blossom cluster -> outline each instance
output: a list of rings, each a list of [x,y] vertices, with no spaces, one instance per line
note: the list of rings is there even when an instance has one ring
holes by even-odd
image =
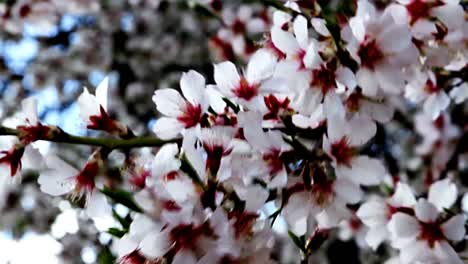
[[[465,11],[459,1],[399,0],[383,6],[364,0],[358,0],[353,15],[329,17],[316,1],[288,1],[283,8],[263,18],[245,22],[252,14],[240,11],[237,18],[232,18],[229,32],[221,32],[211,41],[225,52],[227,43],[248,60],[244,67],[237,67],[231,60],[213,64],[213,79],[192,70],[182,73],[178,89],[164,88],[155,91],[152,99],[159,114],[153,128],[158,146],[149,151],[143,150],[129,154],[130,142],[144,145],[130,128],[110,115],[107,101],[109,81],[106,77],[92,94],[85,88],[78,99],[81,119],[89,129],[104,132],[122,144],[125,153],[123,187],[130,191],[135,203],[131,216],[131,224],[114,239],[112,248],[121,263],[228,263],[279,263],[273,256],[278,235],[272,227],[278,218],[285,219],[290,236],[305,262],[328,239],[337,233],[341,239],[355,238],[362,249],[372,251],[384,246],[391,248],[388,263],[462,263],[468,198],[464,194],[459,171],[463,170],[462,143],[466,141],[466,128],[452,122],[450,113],[455,107],[466,111],[468,95],[466,49],[468,32]],[[44,124],[38,119],[35,101],[29,97],[22,102],[22,111],[4,122],[5,127],[16,128],[0,138],[0,183],[20,180],[21,170],[32,168],[40,171],[37,181],[42,191],[53,196],[68,196],[74,200],[84,200],[86,214],[92,219],[112,214],[112,197],[106,196],[105,163],[110,153],[121,145],[93,142],[98,147],[81,169],[76,169],[56,153],[41,153],[34,147],[35,141],[78,142],[58,127]],[[404,123],[412,126],[421,139],[410,152],[412,160],[425,163],[404,168],[397,165],[402,157],[394,157],[396,150],[386,146],[393,143],[378,141],[382,133],[392,133],[398,120],[409,115],[415,118]],[[246,36],[248,30],[265,33],[261,43],[253,45]],[[422,172],[415,176],[409,174],[415,166],[422,166]],[[272,205],[276,211],[268,214],[265,205]]]

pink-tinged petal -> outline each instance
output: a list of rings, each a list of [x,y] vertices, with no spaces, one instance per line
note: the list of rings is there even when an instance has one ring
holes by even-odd
[[[441,226],[443,232],[445,236],[448,240],[455,241],[459,241],[463,239],[465,235],[466,230],[465,229],[465,222],[466,220],[464,215],[460,214],[459,214],[452,217],[446,222]]]
[[[291,22],[292,16],[291,15],[285,12],[281,11],[275,11],[273,14],[273,22],[274,26],[281,27],[286,23],[288,23],[290,20]]]
[[[343,178],[337,178],[334,184],[334,187],[335,193],[338,198],[342,199],[342,201],[348,204],[355,204],[359,202],[362,198],[363,194],[359,186],[347,179]]]
[[[94,191],[93,191],[90,197],[89,201],[87,201],[86,210],[86,215],[91,218],[95,218],[112,217],[112,208],[110,204],[108,202],[104,194],[96,190]]]
[[[434,205],[437,209],[441,211],[445,208],[449,210],[455,202],[457,198],[457,186],[449,179],[444,179],[433,183],[429,189],[428,197],[428,201]]]
[[[378,83],[382,90],[390,94],[398,94],[402,92],[405,86],[405,82],[404,77],[401,70],[401,67],[386,64],[384,65],[380,65],[376,68],[375,73]]]
[[[249,187],[241,187],[235,188],[235,190],[240,199],[246,202],[245,210],[248,212],[256,212],[263,207],[264,204],[267,199],[269,194],[267,190],[266,191],[263,187],[257,186],[251,186]]]
[[[293,23],[293,27],[295,36],[299,45],[303,50],[307,47],[308,39],[308,33],[307,22],[306,18],[301,15],[300,15],[295,18],[295,19]]]
[[[348,128],[349,132],[347,134],[348,139],[351,146],[361,146],[369,141],[376,133],[377,128],[375,122],[369,118],[365,116],[358,115],[354,115],[350,121],[349,119]]]
[[[361,88],[364,95],[370,96],[372,97],[377,95],[379,83],[373,72],[372,73],[369,69],[363,68],[362,68],[357,72],[356,77],[356,79],[358,84]]]
[[[265,49],[260,49],[251,57],[247,66],[246,73],[246,78],[249,83],[253,85],[258,84],[263,80],[269,77],[273,74],[276,62],[276,57],[270,52]]]
[[[431,223],[435,222],[437,218],[439,213],[436,207],[425,199],[421,198],[422,199],[419,199],[415,207],[415,213],[417,218],[421,221],[425,223]]]
[[[370,247],[374,250],[376,250],[380,244],[384,241],[389,237],[389,233],[386,226],[384,225],[382,226],[377,226],[379,227],[369,229],[365,237],[365,240]]]
[[[164,140],[171,139],[172,139],[178,136],[180,132],[184,129],[184,124],[180,122],[176,119],[175,118],[161,117],[156,122],[153,128],[153,132],[160,138]]]
[[[275,26],[271,29],[271,37],[274,45],[281,51],[289,55],[294,55],[298,53],[300,49],[300,47],[297,41],[291,33],[284,31],[280,28]]]
[[[346,177],[356,183],[367,186],[375,185],[379,184],[387,173],[385,168],[380,160],[370,158],[366,156],[358,156],[351,161],[351,166],[339,166],[337,169],[338,176],[339,175]]]
[[[164,115],[171,117],[177,117],[183,115],[183,108],[186,104],[184,99],[179,92],[173,89],[160,89],[154,92],[152,99],[156,106],[158,111]]]
[[[205,98],[205,78],[200,74],[194,70],[190,70],[189,72],[183,74],[180,80],[180,86],[183,94],[186,99],[193,105],[206,105]]]
[[[349,20],[349,25],[354,36],[359,42],[362,42],[364,40],[366,32],[365,23],[362,17],[360,17],[356,16]]]
[[[319,54],[319,48],[317,43],[313,41],[308,45],[308,46],[305,54],[303,58],[303,64],[309,69],[315,69],[320,68],[323,62]]]
[[[240,85],[240,81],[241,79],[237,70],[234,64],[229,61],[228,61],[217,64],[214,65],[214,78],[219,90],[226,95],[232,95],[232,92],[236,87]]]
[[[164,231],[155,230],[148,234],[147,234],[140,244],[140,252],[147,257],[151,259],[155,259],[164,256],[169,250],[171,244],[169,238],[168,233]]]
[[[339,96],[335,93],[328,93],[325,97],[323,105],[324,109],[323,110],[325,114],[325,115],[328,119],[333,118],[338,118],[344,120],[346,113],[346,111],[342,101]]]
[[[168,181],[165,186],[165,187],[167,191],[171,196],[174,201],[179,204],[187,201],[190,197],[195,196],[196,193],[195,188],[192,182],[191,181],[187,181],[175,179],[175,180]]]
[[[434,120],[439,116],[441,112],[445,110],[449,106],[450,102],[450,98],[448,96],[445,92],[442,91],[434,94],[431,94],[426,100],[423,106],[424,111],[429,114],[432,118]]]
[[[392,216],[391,223],[392,227],[390,230],[395,233],[396,237],[407,238],[412,238],[417,236],[420,232],[419,222],[413,217],[409,215],[402,213],[397,213]]]
[[[107,77],[105,77],[99,84],[96,89],[96,93],[95,91],[97,101],[104,109],[105,110],[107,111],[107,101],[109,82],[109,78]]]
[[[397,207],[411,207],[415,205],[416,204],[416,200],[413,191],[410,186],[405,183],[398,182],[394,193],[390,199],[389,202],[392,206]]]
[[[174,264],[196,264],[197,262],[196,255],[195,257],[194,253],[188,250],[181,250],[177,252],[173,259],[171,263]]]
[[[155,156],[152,163],[151,173],[153,178],[159,179],[166,176],[171,172],[178,171],[181,165],[181,161],[175,157],[178,155],[179,151],[177,144],[173,143],[174,144],[166,144],[161,147]]]
[[[445,241],[435,242],[435,247],[434,249],[435,253],[439,259],[440,263],[461,264],[465,263],[456,252],[452,247],[450,244]]]
[[[404,49],[411,44],[411,35],[408,27],[406,23],[402,24],[391,25],[383,32],[378,36],[377,41],[378,45],[382,48],[385,53],[396,53]]]
[[[370,227],[385,226],[388,220],[388,207],[383,200],[379,199],[368,201],[361,205],[356,213],[359,218],[365,225]]]

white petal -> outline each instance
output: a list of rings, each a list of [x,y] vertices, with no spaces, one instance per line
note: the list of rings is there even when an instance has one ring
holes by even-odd
[[[214,78],[217,85],[221,92],[226,95],[230,95],[233,89],[235,89],[240,82],[240,77],[237,70],[235,66],[232,62],[227,61],[214,65]]]
[[[387,219],[388,213],[388,208],[384,201],[380,200],[372,200],[366,202],[360,206],[356,214],[365,225],[371,227],[381,226],[385,226],[387,222],[388,218]]]
[[[376,133],[377,128],[375,122],[370,119],[370,118],[363,116],[358,115],[354,115],[352,119],[349,121],[348,126],[349,131],[347,135],[351,146],[361,146],[369,141]]]
[[[310,205],[308,205],[310,202],[306,193],[296,194],[291,196],[287,204],[284,209],[284,216],[287,222],[291,226],[291,230],[298,235],[302,235],[306,233],[307,229],[307,221],[310,211]]]
[[[271,76],[273,73],[276,62],[276,57],[270,52],[264,49],[260,49],[251,57],[247,66],[246,77],[247,81],[251,84],[258,84],[263,80]]]
[[[323,36],[327,37],[331,36],[331,35],[327,27],[326,26],[326,22],[324,19],[318,18],[312,18],[311,21],[312,26],[316,32]]]
[[[307,20],[301,15],[300,15],[295,18],[293,25],[294,33],[299,45],[303,50],[307,47],[308,39],[308,35]]]
[[[91,195],[90,199],[87,202],[86,209],[86,213],[88,217],[92,218],[96,218],[96,217],[100,218],[105,217],[112,217],[112,209],[106,198],[102,193],[97,190],[94,190]]]
[[[369,246],[374,250],[376,250],[381,243],[386,240],[389,236],[389,234],[386,226],[380,226],[378,227],[369,229],[367,234],[366,235],[365,239]]]
[[[183,108],[186,103],[184,99],[179,92],[173,89],[160,89],[154,92],[153,101],[156,105],[158,111],[163,114],[170,117],[177,117],[183,114]]]
[[[378,87],[378,82],[375,76],[374,77],[374,73],[367,69],[363,68],[362,68],[357,72],[356,77],[357,82],[362,89],[364,95],[371,96],[375,96],[377,95]]]
[[[329,116],[327,120],[327,132],[328,138],[332,143],[340,141],[346,134],[345,127],[345,122],[344,118],[342,118],[336,115],[332,115],[334,116]]]
[[[362,192],[360,188],[351,181],[348,180],[343,178],[339,178],[335,180],[334,186],[335,192],[337,196],[338,197],[348,204],[354,204],[358,203],[361,199],[362,197]]]
[[[410,186],[404,183],[398,182],[394,193],[390,199],[389,203],[393,206],[398,207],[411,207],[416,204],[416,200],[412,190]]]
[[[445,92],[442,91],[435,94],[431,94],[426,100],[423,106],[424,111],[429,114],[432,118],[434,120],[439,116],[441,112],[445,110],[449,105],[450,103],[450,99]]]
[[[271,30],[271,36],[273,43],[278,49],[287,54],[291,55],[295,55],[300,49],[300,47],[296,40],[292,34],[284,31],[278,27],[274,26]]]
[[[411,35],[409,31],[408,27],[405,22],[405,24],[394,25],[390,25],[387,29],[378,36],[377,40],[377,44],[382,48],[384,52],[389,53],[395,53],[400,51],[410,45],[411,39]]]
[[[419,199],[415,207],[415,213],[417,218],[421,221],[426,223],[430,223],[434,222],[437,218],[439,213],[436,207],[425,199],[421,198],[422,199]]]
[[[392,226],[391,231],[394,232],[397,237],[407,238],[410,237],[416,237],[419,233],[420,232],[419,228],[419,224],[417,220],[413,217],[409,215],[402,213],[397,213],[395,214],[394,214],[391,220],[391,224]]]
[[[25,99],[21,102],[22,113],[24,117],[25,121],[28,121],[29,125],[36,125],[38,122],[37,105],[37,101],[34,97],[30,97]]]
[[[161,257],[166,254],[170,247],[169,235],[165,231],[161,232],[157,230],[154,230],[146,236],[140,244],[140,252],[149,258],[154,259]]]
[[[156,122],[153,128],[153,132],[160,138],[164,140],[176,138],[185,126],[175,118],[160,117]]]
[[[465,218],[461,213],[450,218],[447,222],[443,223],[441,227],[443,232],[447,239],[451,240],[452,241],[459,241],[463,239],[465,235]]]
[[[109,78],[107,77],[105,77],[99,84],[96,89],[96,93],[95,91],[97,101],[104,109],[105,110],[107,111],[107,98],[109,82]]]
[[[387,173],[385,168],[380,160],[370,158],[367,156],[358,156],[351,161],[351,168],[345,166],[341,166],[337,167],[337,174],[346,177],[351,180],[359,184],[368,186],[373,185],[379,184]]]
[[[452,247],[452,246],[445,241],[440,241],[442,242],[436,242],[435,245],[435,252],[436,254],[439,258],[442,264],[443,263],[457,264],[461,264],[465,263],[465,262],[461,260],[461,259]]]
[[[468,98],[468,84],[466,83],[452,89],[450,92],[450,97],[454,100],[456,104],[459,104],[465,102]]]
[[[83,121],[88,122],[90,116],[96,115],[100,115],[100,105],[95,96],[91,95],[85,87],[83,93],[79,96],[77,100],[80,111],[80,117],[81,117]]]
[[[437,207],[437,209],[441,211],[445,208],[449,209],[455,202],[457,198],[457,186],[449,179],[445,179],[436,182],[432,184],[429,190],[428,196],[428,200]]]
[[[306,52],[304,56],[303,61],[304,65],[309,69],[316,69],[320,67],[323,62],[318,52],[319,52],[319,48],[317,44],[313,41],[312,41],[307,48]]]
[[[336,72],[336,78],[338,82],[344,85],[349,89],[353,90],[356,87],[357,83],[356,79],[353,73],[349,68],[345,67],[339,67]]]
[[[401,71],[401,67],[389,65],[379,65],[375,71],[375,75],[380,86],[382,90],[390,94],[398,94],[404,89],[405,85],[405,81],[403,75]]]
[[[196,105],[200,104],[201,105],[205,104],[204,100],[205,90],[205,78],[200,74],[194,70],[190,70],[189,72],[183,74],[180,80],[180,85],[182,92],[184,96],[191,104]]]

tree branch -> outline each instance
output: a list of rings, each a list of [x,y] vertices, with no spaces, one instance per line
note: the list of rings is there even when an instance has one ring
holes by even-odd
[[[117,149],[126,149],[142,147],[155,147],[160,146],[164,144],[174,142],[178,142],[178,139],[168,140],[162,140],[158,138],[154,137],[136,137],[128,139],[106,138],[97,138],[77,136],[69,134],[58,128],[59,133],[53,133],[50,135],[38,138],[37,140],[42,140],[51,142],[71,144],[84,145],[97,146],[104,147],[110,150]],[[20,132],[16,129],[9,128],[0,126],[0,136],[20,136]]]

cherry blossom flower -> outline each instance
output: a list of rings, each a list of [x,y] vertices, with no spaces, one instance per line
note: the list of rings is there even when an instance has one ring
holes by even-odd
[[[203,114],[205,113],[208,107],[208,101],[205,89],[205,80],[203,76],[193,70],[186,73],[184,73],[180,81],[180,87],[185,98],[185,100],[175,89],[161,89],[156,91],[153,97],[153,100],[159,112],[160,112],[166,116],[159,119],[153,129],[157,136],[163,139],[174,138],[186,129],[192,128],[196,126],[201,122]]]
[[[381,243],[389,238],[390,233],[387,226],[395,213],[400,212],[405,212],[412,213],[413,207],[416,203],[416,200],[410,186],[404,183],[399,182],[396,187],[394,193],[391,198],[384,199],[380,197],[371,197],[369,200],[362,204],[356,214],[359,218],[369,229],[365,237],[365,242],[375,250]]]
[[[344,118],[337,115],[333,115],[327,119],[327,135],[323,139],[323,149],[330,157],[338,177],[345,177],[358,184],[367,185],[375,185],[381,182],[381,181],[387,173],[383,165],[380,160],[371,158],[364,155],[357,155],[357,147],[361,146],[366,143],[369,139],[373,137],[376,132],[375,124],[370,119],[360,116],[355,116],[347,122]]]
[[[362,89],[363,94],[370,96],[375,96],[379,94],[379,90],[392,94],[399,94],[404,88],[404,79],[402,68],[417,61],[418,52],[415,46],[411,41],[411,34],[407,25],[396,23],[390,12],[384,12],[381,14],[366,0],[360,0],[358,3],[357,15],[349,20],[349,28],[345,28],[342,33],[343,38],[348,42],[347,48],[353,57],[361,66],[356,74],[357,82]]]
[[[234,98],[240,103],[248,107],[261,110],[264,105],[262,95],[270,93],[281,92],[283,87],[279,80],[271,78],[276,64],[276,58],[268,50],[260,49],[251,57],[247,66],[246,71],[244,76],[240,76],[234,64],[228,61],[220,63],[215,65],[214,74],[214,78],[218,88],[221,93],[230,98]]]
[[[443,208],[448,208],[455,202],[454,195],[456,198],[457,193],[455,185],[447,179],[435,183],[430,187],[428,200],[420,198],[415,206],[414,212],[414,216],[400,212],[396,213],[389,224],[389,229],[392,234],[394,246],[400,249],[400,259],[403,263],[426,262],[432,261],[452,263],[464,263],[457,254],[449,243],[449,241],[459,241],[463,239],[465,232],[465,218],[462,214],[446,217],[440,217],[440,210]]]
[[[88,161],[82,170],[79,171],[64,161],[54,154],[50,154],[45,157],[45,161],[47,169],[39,176],[38,181],[41,190],[44,192],[54,196],[58,196],[66,194],[70,194],[72,199],[77,199],[85,197],[87,206],[86,211],[89,217],[98,217],[106,215],[110,215],[110,207],[104,195],[97,190],[95,178],[99,172],[99,154],[95,153]]]

